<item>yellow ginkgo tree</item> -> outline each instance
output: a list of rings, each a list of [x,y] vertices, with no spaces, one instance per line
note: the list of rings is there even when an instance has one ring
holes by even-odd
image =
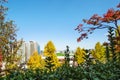
[[[41,56],[41,55],[38,54],[38,52],[34,52],[30,57],[27,63],[28,68],[33,69],[39,68],[40,69],[44,68],[44,61]]]
[[[105,51],[106,51],[103,45],[100,44],[100,42],[97,42],[95,46],[95,50],[94,48],[91,52],[93,57],[94,58],[99,61],[103,63],[107,62],[106,61],[106,55]]]
[[[85,58],[85,52],[83,48],[82,50],[79,46],[76,50],[75,55],[74,53],[75,62],[76,60],[78,65],[84,62],[85,62],[84,56]]]
[[[59,67],[60,65],[59,61],[58,60],[57,55],[55,53],[56,50],[54,45],[52,41],[49,41],[46,45],[44,49],[45,62],[45,66],[48,70],[52,71]]]

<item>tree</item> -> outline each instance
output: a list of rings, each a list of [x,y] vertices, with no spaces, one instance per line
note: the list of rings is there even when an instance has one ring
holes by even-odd
[[[116,49],[117,58],[120,62],[120,36],[117,31],[116,29],[115,31],[116,41],[115,49]],[[119,32],[120,30],[120,26],[118,26]]]
[[[0,71],[1,73],[2,61],[2,54],[0,49]]]
[[[76,50],[75,54],[74,55],[75,61],[77,61],[78,65],[86,61],[85,60],[84,58],[86,54],[83,48],[82,50],[79,46]]]
[[[69,46],[66,46],[67,50],[66,48],[65,55],[65,65],[68,66],[69,66],[70,61],[70,57],[69,53],[70,55]]]
[[[49,41],[46,45],[44,49],[44,54],[46,58],[45,59],[45,67],[49,70],[51,71],[54,70],[60,66],[60,64],[57,57],[55,53],[56,50],[54,44],[51,42],[53,41]]]
[[[79,42],[85,38],[88,38],[88,34],[92,34],[94,30],[99,29],[103,29],[108,28],[108,31],[109,33],[113,31],[116,31],[117,35],[118,36],[114,37],[116,35],[113,33],[110,35],[108,35],[108,39],[110,43],[109,42],[110,46],[110,52],[111,50],[113,57],[112,55],[113,61],[116,61],[116,52],[120,54],[120,44],[118,43],[120,40],[120,30],[118,24],[118,23],[120,20],[120,2],[117,6],[117,10],[112,8],[111,9],[107,9],[109,10],[102,16],[97,15],[99,14],[94,14],[93,16],[88,19],[83,19],[83,23],[87,24],[89,26],[84,26],[83,24],[79,24],[75,30],[76,30],[80,33],[80,37],[76,40]],[[117,41],[117,43],[114,43],[114,41]],[[106,48],[107,50],[107,47]]]
[[[91,51],[93,57],[97,60],[103,63],[107,62],[106,61],[106,55],[104,46],[99,43],[101,42],[97,42],[95,46],[95,49]]]
[[[117,52],[120,52],[120,36],[117,31],[116,29],[115,32],[115,33],[117,45],[116,46]],[[118,26],[119,32],[120,30],[120,26]]]
[[[111,49],[109,49],[112,54],[112,57],[113,61],[116,61],[116,57],[117,57],[115,50],[116,51],[115,45],[116,45],[115,35],[114,31],[112,27],[110,27],[108,32],[109,34],[108,35],[109,47]]]
[[[17,31],[16,26],[12,20],[8,21],[5,19],[6,12],[8,9],[8,8],[4,6],[4,3],[8,2],[5,0],[0,0],[1,5],[0,6],[0,49],[2,50],[3,62],[7,63],[5,65],[6,69],[13,68],[13,65],[16,65],[17,66],[19,59],[20,61],[20,56],[17,55],[17,52],[22,43],[22,40],[18,41],[17,42],[16,35],[17,37],[16,32]]]
[[[115,32],[116,37],[119,37],[118,31],[116,29]],[[118,27],[118,28],[120,32],[120,24]]]
[[[34,52],[30,57],[27,63],[28,68],[33,69],[37,69],[37,68],[41,69],[44,68],[44,64],[45,64],[43,59],[42,59],[41,55],[38,54],[38,52]]]
[[[117,32],[117,30],[114,31],[112,27],[110,27],[108,33],[109,33],[108,36],[108,42],[109,40],[108,44],[106,41],[104,44],[106,47],[106,55],[108,62],[110,59],[111,58],[112,58],[112,61],[120,61],[119,56],[120,58],[120,43],[118,42],[120,42],[119,38],[120,38]],[[120,29],[119,28],[119,30],[120,30]],[[111,53],[111,56],[110,55]]]
[[[83,22],[89,26],[87,27],[83,25],[85,24],[79,24],[75,30],[76,30],[80,33],[80,37],[76,40],[79,42],[85,38],[88,38],[88,34],[94,33],[93,32],[94,30],[99,29],[103,29],[112,27],[113,29],[117,31],[117,32],[120,37],[120,30],[118,28],[118,22],[120,19],[120,2],[117,7],[118,9],[117,10],[113,9],[108,9],[108,11],[102,16],[97,15],[99,14],[95,14],[87,20],[88,19],[83,19]]]

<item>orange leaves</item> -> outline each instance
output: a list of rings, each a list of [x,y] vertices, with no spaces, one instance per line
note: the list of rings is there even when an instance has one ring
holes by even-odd
[[[106,18],[112,17],[114,15],[115,11],[114,9],[109,9],[105,15],[103,16]]]
[[[108,22],[116,20],[119,20],[120,18],[120,10],[116,10],[116,11],[113,9],[109,9],[106,14],[103,15],[102,21],[104,22]]]
[[[101,18],[98,14],[94,14],[87,22],[87,24],[98,25],[100,20],[101,20]]]
[[[95,14],[92,16],[87,20],[88,19],[83,19],[83,23],[87,24],[87,26],[85,25],[84,27],[83,24],[79,24],[75,30],[77,30],[80,34],[80,36],[77,40],[77,42],[79,42],[85,38],[88,38],[87,36],[89,36],[87,35],[93,33],[94,30],[98,29],[102,29],[112,27],[115,29],[119,28],[118,27],[118,23],[117,25],[118,20],[120,20],[120,10],[119,9],[117,10],[110,8],[112,9],[108,9],[108,11],[102,16],[97,15],[99,14]],[[117,4],[117,8],[120,8],[120,2],[118,6]],[[108,24],[111,23],[110,25]],[[111,25],[112,24],[114,25]],[[93,27],[90,27],[91,26]]]
[[[103,15],[103,22],[108,22],[116,20],[119,20],[120,18],[120,10],[118,9],[119,10],[109,9],[106,14]],[[120,8],[120,2],[117,6],[117,8]]]

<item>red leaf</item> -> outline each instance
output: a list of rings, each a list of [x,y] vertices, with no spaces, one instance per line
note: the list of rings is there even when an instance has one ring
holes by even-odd
[[[77,42],[80,42],[81,41],[80,36],[77,40]]]
[[[82,31],[83,29],[82,28],[83,24],[79,24],[75,30]]]
[[[109,9],[105,15],[104,13],[104,17],[107,18],[112,17],[113,16],[115,12],[114,9]]]
[[[81,33],[81,37],[85,38],[87,35],[87,33],[83,33],[82,35]]]

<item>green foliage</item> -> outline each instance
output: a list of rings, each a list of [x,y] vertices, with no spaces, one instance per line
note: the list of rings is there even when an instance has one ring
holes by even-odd
[[[44,66],[47,68],[51,71],[52,71],[52,69],[55,65],[55,63],[54,65],[51,57],[46,57],[45,60],[46,65]]]
[[[70,57],[69,53],[70,55],[69,46],[66,46],[65,57],[65,65],[68,66],[69,66],[70,58]]]
[[[24,70],[20,69],[10,70],[8,75],[0,76],[0,80],[119,80],[120,78],[120,63],[116,61],[110,61],[103,64],[102,62],[101,64],[101,60],[104,61],[104,56],[105,56],[104,52],[104,48],[98,42],[96,45],[95,50],[93,50],[93,53],[91,52],[93,55],[98,61],[97,60],[95,65],[94,63],[93,65],[92,60],[90,57],[91,53],[84,55],[85,63],[84,63],[79,66],[72,67],[68,66],[66,66],[66,64],[69,65],[70,58],[69,57],[69,49],[68,45],[67,48],[65,56],[65,64],[59,67],[59,63],[56,55],[55,52],[56,49],[51,41],[49,41],[44,50],[44,55],[46,56],[45,60],[46,64],[46,68],[42,69],[38,67],[34,69],[26,69]],[[13,63],[18,59],[16,53],[20,46],[16,40],[16,33],[15,35],[16,30],[15,26],[13,23],[13,21],[5,21],[5,14],[4,12],[8,9],[1,5],[0,8],[0,45],[0,49],[2,49],[2,52],[4,60],[7,64],[12,65],[10,64],[17,65]],[[109,36],[110,46],[110,50],[113,55],[113,60],[116,60],[115,47],[114,43],[114,39],[112,31],[113,31],[112,28],[109,28]],[[34,64],[34,59],[36,63],[37,60],[37,64],[40,65],[39,62],[39,60],[40,62],[38,54],[35,54],[35,57],[33,57],[30,62],[33,66],[37,66]],[[108,57],[110,56],[109,54],[109,47],[107,47],[107,49],[108,51],[106,51]],[[2,3],[6,1],[7,0],[0,0],[0,4],[2,1]],[[85,36],[86,36],[86,34],[82,35]],[[37,58],[36,61],[35,58],[36,58]],[[93,24],[96,25],[98,24]],[[80,51],[79,49],[78,52]],[[102,20],[101,18],[100,20]],[[108,20],[107,22],[109,22]],[[87,31],[89,31],[88,29]],[[49,72],[48,70],[49,68]],[[90,20],[89,21],[90,23]]]
[[[64,56],[64,53],[56,53],[57,56]]]
[[[8,75],[4,77],[1,77],[0,80],[119,80],[120,78],[120,67],[119,63],[116,62],[112,63],[114,62],[109,62],[105,64],[97,62],[96,64],[93,64],[88,67],[86,67],[83,65],[76,67],[72,67],[66,66],[64,65],[58,68],[54,71],[51,72],[47,72],[47,70],[38,69],[32,70],[29,69],[24,71],[14,71],[12,72]]]
[[[87,53],[89,54],[84,54],[84,57],[83,57],[85,61],[84,65],[87,67],[88,67],[93,64],[93,59],[95,58],[91,58],[91,53]]]
[[[106,47],[106,56],[108,63],[110,59],[110,53],[108,43],[104,43],[107,45],[105,45]]]
[[[108,38],[108,39],[110,43],[110,50],[112,54],[113,61],[116,61],[116,57],[115,48],[115,41],[114,37],[115,39],[114,32],[114,31],[112,27],[110,27],[108,33],[109,33]]]

